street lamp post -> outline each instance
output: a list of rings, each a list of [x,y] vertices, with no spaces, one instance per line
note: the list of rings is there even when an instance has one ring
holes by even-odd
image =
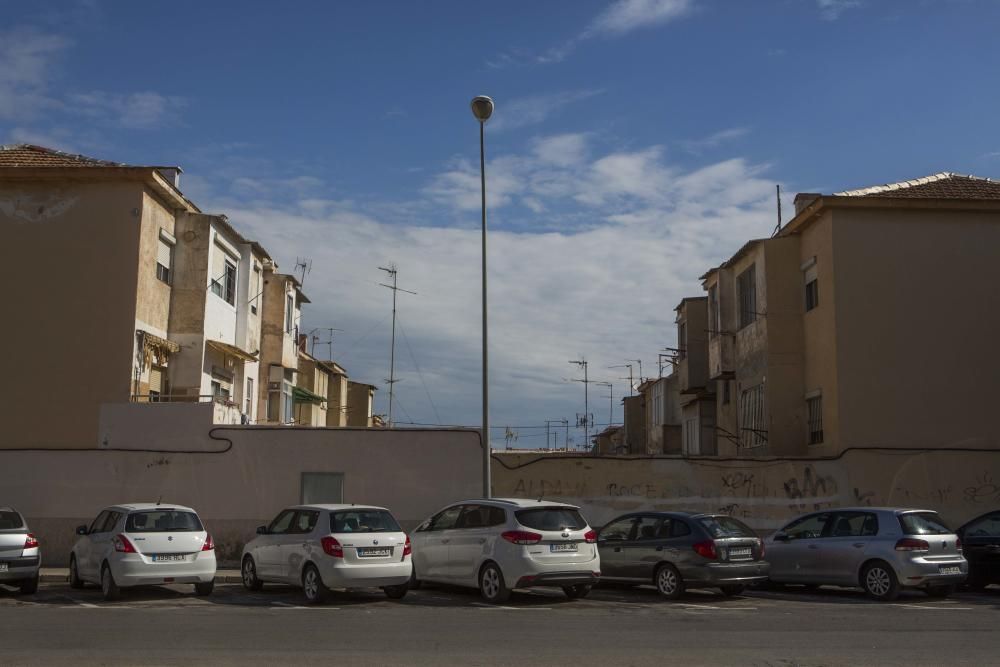
[[[489,422],[488,378],[487,289],[487,229],[484,128],[486,123],[492,115],[495,107],[493,100],[487,96],[476,96],[471,102],[471,109],[480,126],[480,160],[481,174],[482,248],[482,438],[484,447],[483,462],[483,494],[485,498],[491,498],[491,452]]]

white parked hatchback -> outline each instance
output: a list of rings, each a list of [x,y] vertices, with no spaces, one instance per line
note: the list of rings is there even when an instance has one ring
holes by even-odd
[[[502,603],[508,599],[512,589],[540,586],[560,586],[569,598],[578,598],[587,595],[600,576],[600,560],[596,544],[596,535],[575,506],[553,502],[516,499],[465,500],[446,507],[422,523],[412,534],[414,557],[414,585],[427,581],[478,587],[483,598],[490,603]]]
[[[145,585],[180,584],[194,584],[197,595],[209,595],[213,589],[217,566],[214,544],[195,511],[187,507],[162,503],[136,503],[117,505],[104,509],[89,526],[83,525],[77,528],[78,539],[72,550],[70,561],[70,583],[72,588],[81,588],[88,582],[100,585],[106,601],[119,598],[121,588]]]
[[[309,603],[323,603],[331,589],[381,588],[390,599],[401,599],[407,592],[412,570],[410,541],[387,508],[341,504],[296,505],[282,510],[270,524],[257,529],[258,536],[244,547],[241,563],[242,582],[248,590],[259,590],[266,581],[301,586]]]

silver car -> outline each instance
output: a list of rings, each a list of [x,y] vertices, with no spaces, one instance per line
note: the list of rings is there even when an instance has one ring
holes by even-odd
[[[771,564],[770,581],[783,584],[828,585],[860,587],[877,600],[894,600],[902,588],[919,588],[934,597],[945,597],[968,576],[968,564],[962,553],[961,541],[935,512],[929,510],[861,507],[819,511],[798,517],[767,539],[767,558]]]
[[[31,594],[37,591],[41,554],[38,540],[29,531],[27,523],[19,512],[9,507],[0,507],[0,584],[18,586],[21,594]]]

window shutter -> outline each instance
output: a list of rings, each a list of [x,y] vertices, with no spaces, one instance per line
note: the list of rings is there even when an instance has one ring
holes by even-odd
[[[152,392],[162,393],[162,372],[160,368],[152,367],[149,374],[149,391]]]
[[[161,239],[158,241],[157,258],[157,262],[167,268],[171,268],[171,246]]]
[[[212,257],[210,278],[210,282],[224,284],[225,272],[225,264],[226,254],[219,245],[214,245],[212,249]]]

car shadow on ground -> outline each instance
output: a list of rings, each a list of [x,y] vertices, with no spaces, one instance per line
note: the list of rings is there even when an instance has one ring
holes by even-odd
[[[763,599],[828,604],[863,604],[874,605],[897,604],[934,606],[944,604],[955,604],[985,606],[1000,606],[1000,588],[992,587],[982,591],[971,591],[960,589],[946,598],[931,597],[921,590],[905,589],[901,591],[898,598],[891,602],[878,601],[869,597],[859,588],[848,588],[831,586],[811,587],[792,585],[777,586],[771,585],[765,587],[750,589],[746,592],[746,596]]]

